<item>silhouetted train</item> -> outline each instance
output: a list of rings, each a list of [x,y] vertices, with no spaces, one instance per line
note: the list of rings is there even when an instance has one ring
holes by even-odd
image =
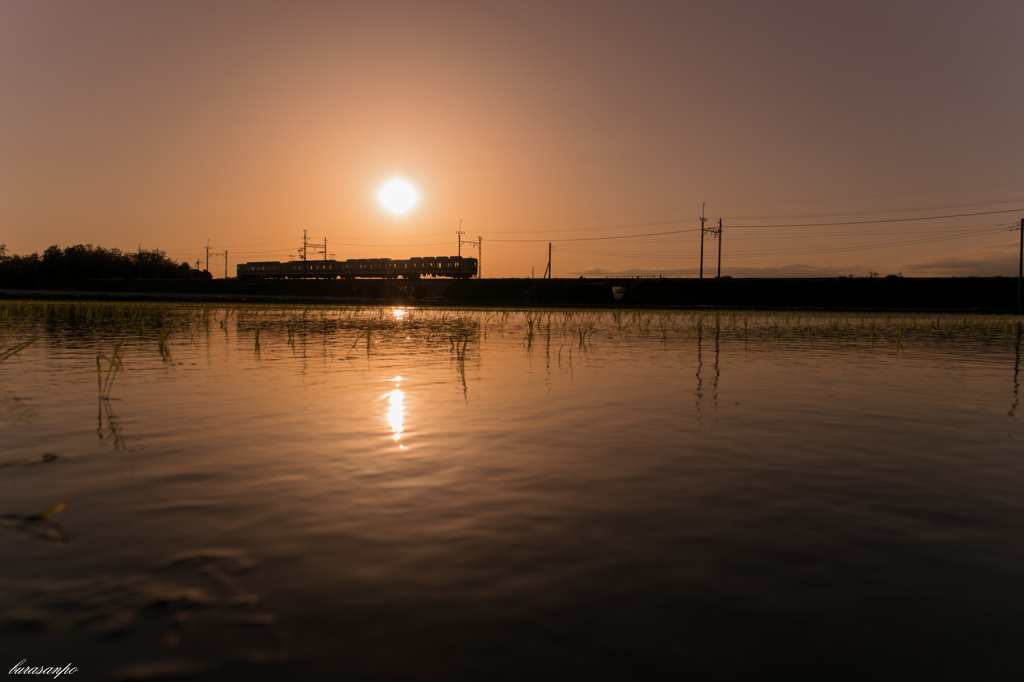
[[[393,260],[385,258],[349,259],[345,261],[325,260],[314,260],[279,262],[252,262],[237,265],[237,276],[244,279],[275,278],[299,278],[316,279],[353,278],[418,279],[425,276],[433,277],[470,278],[477,274],[478,258],[450,256],[446,257],[417,257],[406,260]]]

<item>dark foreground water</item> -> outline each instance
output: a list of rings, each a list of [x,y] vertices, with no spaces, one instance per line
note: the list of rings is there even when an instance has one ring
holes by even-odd
[[[31,317],[15,338],[40,340],[0,365],[0,558],[0,667],[74,664],[76,679],[762,679],[1019,679],[1024,673],[1024,410],[1019,405],[1020,319],[842,315],[444,311],[440,310],[111,306],[16,306],[6,329]],[[98,398],[96,355],[110,355],[124,339],[123,371],[113,372],[107,401]]]

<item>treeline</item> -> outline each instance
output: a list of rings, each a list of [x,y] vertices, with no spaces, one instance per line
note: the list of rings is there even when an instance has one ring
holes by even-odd
[[[0,244],[0,283],[6,286],[29,286],[39,281],[75,280],[192,279],[212,279],[210,273],[193,268],[187,263],[180,263],[166,256],[165,252],[158,250],[145,250],[137,252],[124,252],[116,248],[106,248],[90,244],[70,246],[63,249],[56,245],[48,248],[41,254],[17,255],[9,254],[5,244]]]

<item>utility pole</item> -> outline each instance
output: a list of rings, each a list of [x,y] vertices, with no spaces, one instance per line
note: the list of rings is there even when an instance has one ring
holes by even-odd
[[[701,225],[701,233],[700,256],[700,263],[699,278],[703,279],[703,263],[704,241],[705,227],[706,219],[704,216],[704,207],[705,205],[702,201],[702,215],[700,219]]]
[[[303,272],[304,277],[307,273],[307,269],[308,267],[306,263],[307,257],[307,230],[303,229],[303,246],[302,250]]]
[[[325,236],[323,244],[315,243],[307,243],[307,246],[312,248],[314,254],[319,253],[323,253],[325,261],[328,260],[327,239]]]
[[[138,252],[138,258],[137,258],[139,269],[139,279],[142,280],[142,267],[141,246],[140,242]]]
[[[722,235],[722,219],[720,219],[718,228],[717,232],[717,236],[719,244],[718,255],[718,271],[717,278],[721,279],[721,257]]]
[[[477,258],[478,266],[477,279],[482,278],[482,239],[479,235],[476,242],[470,241],[463,241],[460,236],[460,255],[461,253],[461,245],[464,244],[478,248],[478,260]],[[464,234],[461,230],[457,232],[459,235]],[[461,219],[460,221],[460,228],[461,226]]]
[[[209,243],[210,240],[208,238],[208,242],[206,246],[206,256],[205,271],[208,271],[209,261],[209,252],[210,248]]]
[[[461,230],[462,220],[460,218],[459,225],[459,229],[457,230],[458,252],[459,257],[461,258],[461,254],[462,236],[465,233]]]
[[[551,280],[551,261],[552,245],[549,241],[549,247],[547,268],[546,268],[543,279],[544,278]]]
[[[225,266],[225,279],[229,278],[228,277],[228,250],[224,250]]]

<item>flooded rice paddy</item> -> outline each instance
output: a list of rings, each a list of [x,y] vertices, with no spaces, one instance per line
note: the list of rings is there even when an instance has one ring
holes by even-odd
[[[0,662],[78,666],[74,679],[754,679],[774,674],[814,679],[1018,679],[1024,670],[1024,410],[1020,406],[1021,318],[949,315],[223,306],[5,301],[0,310]]]

